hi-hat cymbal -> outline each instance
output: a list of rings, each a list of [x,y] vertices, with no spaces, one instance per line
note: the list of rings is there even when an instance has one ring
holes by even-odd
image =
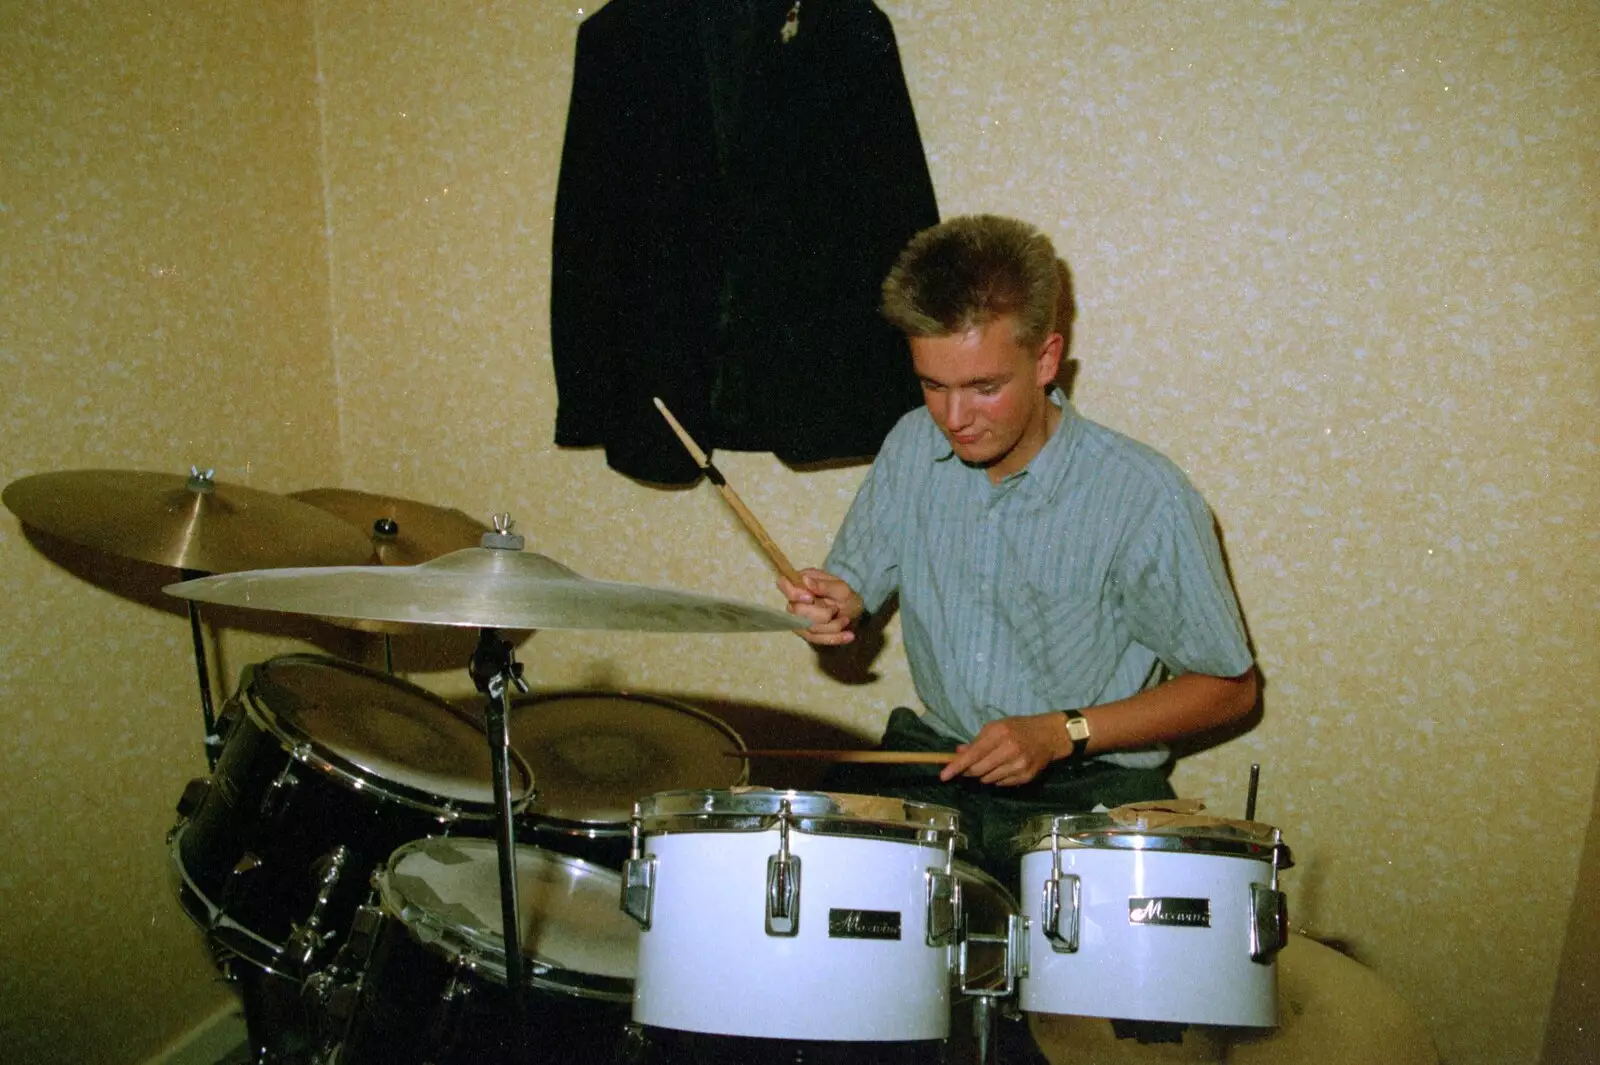
[[[212,573],[286,566],[335,566],[357,564],[371,557],[372,546],[358,529],[325,511],[281,495],[212,480],[210,473],[195,471],[189,476],[140,471],[91,469],[36,474],[11,482],[3,491],[3,503],[25,523],[64,540],[119,556],[177,568]]]
[[[417,565],[458,549],[478,546],[489,527],[461,511],[394,497],[341,488],[317,488],[289,493],[289,498],[309,504],[345,520],[369,535],[377,561],[384,565]]]
[[[666,632],[739,632],[780,631],[806,627],[803,621],[783,611],[689,592],[591,580],[538,553],[495,547],[464,548],[421,565],[401,567],[353,566],[283,569],[221,575],[169,585],[165,591],[179,597],[235,606],[328,617],[415,624],[516,630],[577,629]]]

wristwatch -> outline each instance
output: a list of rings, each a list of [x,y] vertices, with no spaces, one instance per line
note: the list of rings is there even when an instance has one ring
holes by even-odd
[[[1066,760],[1071,761],[1079,760],[1084,756],[1090,737],[1090,727],[1088,721],[1079,711],[1073,710],[1064,711],[1066,719],[1065,723],[1067,732],[1072,742],[1072,749]]]

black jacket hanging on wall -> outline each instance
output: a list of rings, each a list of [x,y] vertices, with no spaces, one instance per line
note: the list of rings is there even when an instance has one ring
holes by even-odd
[[[604,447],[612,469],[658,483],[691,483],[699,473],[650,401],[658,395],[704,448],[771,451],[790,464],[871,455],[899,416],[921,401],[903,338],[877,315],[881,280],[910,236],[938,220],[934,195],[889,20],[868,0],[613,0],[581,24],[554,219],[551,328],[558,397],[556,444]]]

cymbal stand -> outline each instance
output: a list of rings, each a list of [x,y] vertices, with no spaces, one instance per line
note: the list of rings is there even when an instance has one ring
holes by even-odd
[[[975,1044],[974,1048],[976,1065],[996,1065],[997,1060],[996,1025],[997,1008],[994,998],[987,996],[977,996],[974,1000],[973,1024]]]
[[[187,608],[191,631],[204,727],[204,747],[209,769],[214,770],[220,752],[221,740],[217,733],[206,653],[197,600],[187,600]],[[182,580],[188,580],[208,576],[205,571],[181,569]]]
[[[522,666],[515,661],[512,643],[500,639],[495,629],[483,628],[469,670],[478,690],[486,695],[485,727],[490,749],[494,794],[498,816],[497,849],[507,987],[513,1004],[513,1019],[518,1042],[523,1049],[531,1047],[524,988],[525,972],[520,936],[515,854],[515,835],[510,788],[508,719],[512,686],[525,693],[528,689],[522,678]]]
[[[377,544],[390,545],[398,538],[399,526],[391,517],[381,517],[373,522],[371,537],[375,545],[374,553],[381,560],[383,556]],[[389,675],[394,676],[394,667],[391,635],[386,631],[383,635],[383,647],[385,670]]]

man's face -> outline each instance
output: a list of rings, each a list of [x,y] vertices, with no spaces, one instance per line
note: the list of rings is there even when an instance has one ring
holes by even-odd
[[[957,457],[970,464],[986,467],[995,482],[1025,467],[1049,438],[1049,402],[1043,389],[1056,377],[1062,345],[1060,334],[1053,334],[1036,350],[1017,343],[1011,318],[1000,318],[979,329],[948,337],[912,337],[909,341],[915,371],[921,382],[925,402],[934,420],[949,441]]]

